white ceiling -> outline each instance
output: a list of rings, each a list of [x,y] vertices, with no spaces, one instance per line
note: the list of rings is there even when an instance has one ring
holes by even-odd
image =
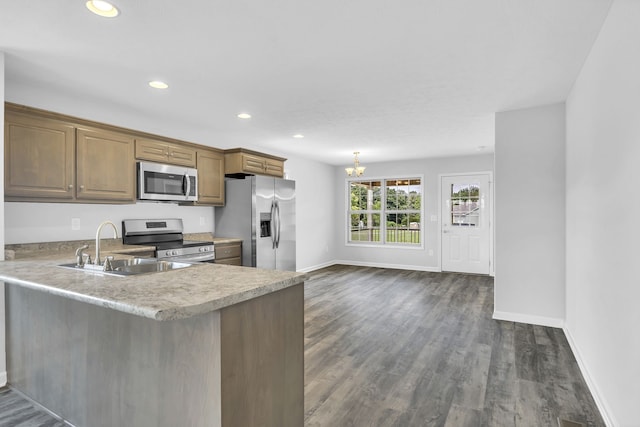
[[[125,114],[135,115],[145,131],[224,148],[242,146],[286,155],[309,158],[336,165],[349,163],[357,149],[363,164],[385,160],[469,154],[494,150],[494,112],[564,101],[607,15],[611,0],[186,0],[114,0],[122,14],[111,20],[92,15],[84,6],[85,0],[0,0],[0,51],[5,51],[6,97],[10,102],[19,99],[25,87],[43,94],[38,107],[47,107],[46,95],[106,106]],[[146,82],[156,79],[167,81],[171,88],[161,93],[148,87]],[[235,116],[243,110],[254,116],[245,122]],[[306,135],[304,139],[291,138],[296,132]]]

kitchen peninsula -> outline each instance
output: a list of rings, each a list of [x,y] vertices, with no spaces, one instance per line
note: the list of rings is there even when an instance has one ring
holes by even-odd
[[[198,264],[179,270],[125,277],[117,277],[64,269],[57,266],[70,260],[57,257],[0,262],[0,278],[6,285],[7,361],[9,384],[77,427],[125,425],[134,426],[301,426],[303,422],[303,274],[212,264]]]

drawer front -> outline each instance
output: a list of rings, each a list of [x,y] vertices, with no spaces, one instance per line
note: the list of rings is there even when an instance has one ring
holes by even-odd
[[[232,245],[214,245],[216,262],[219,260],[230,258],[241,257],[241,245],[237,244]]]
[[[220,259],[216,259],[215,262],[216,264],[233,265],[238,266],[242,266],[242,261],[240,257],[236,257],[234,258]]]

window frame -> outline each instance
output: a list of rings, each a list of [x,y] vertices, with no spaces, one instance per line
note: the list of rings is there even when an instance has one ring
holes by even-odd
[[[344,232],[345,240],[345,246],[356,247],[381,248],[419,250],[424,250],[425,246],[425,193],[424,174],[399,174],[397,175],[365,177],[347,177],[345,180],[345,228]],[[420,229],[420,244],[408,243],[386,242],[387,230],[387,214],[391,214],[398,213],[398,210],[389,210],[393,212],[388,212],[387,205],[387,180],[409,180],[413,179],[420,179],[421,203],[419,212],[421,220]],[[380,228],[381,242],[366,241],[360,242],[350,240],[351,227],[350,224],[352,214],[356,214],[351,209],[351,184],[354,182],[368,182],[372,181],[381,181],[381,209],[373,211],[366,210],[358,211],[357,214],[364,213],[381,214]],[[399,212],[403,213],[409,213],[417,211],[415,210],[408,210]]]

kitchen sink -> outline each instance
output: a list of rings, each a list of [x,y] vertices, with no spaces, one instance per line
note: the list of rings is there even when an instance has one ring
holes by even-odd
[[[189,263],[159,260],[152,258],[133,258],[127,259],[111,260],[112,270],[104,271],[101,267],[91,265],[78,267],[75,263],[63,264],[58,266],[88,273],[119,276],[127,276],[159,272],[165,272],[189,267],[194,264]]]

